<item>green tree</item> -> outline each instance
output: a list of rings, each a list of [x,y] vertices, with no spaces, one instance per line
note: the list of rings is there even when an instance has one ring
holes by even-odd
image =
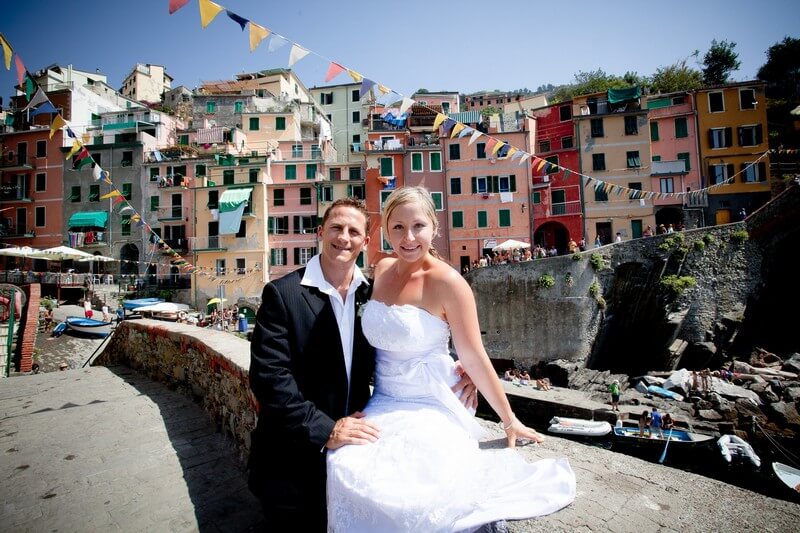
[[[497,107],[492,106],[488,106],[481,111],[482,116],[485,116],[497,114],[502,114],[503,110]]]
[[[767,83],[767,90],[769,98],[784,101],[795,102],[800,101],[800,39],[785,37],[782,41],[770,47],[767,52],[767,61],[758,71],[757,78]]]
[[[734,50],[736,43],[724,40],[720,42],[713,39],[710,47],[703,60],[703,80],[706,85],[714,85],[723,84],[728,82],[730,73],[739,69],[741,64],[738,59],[738,55]]]
[[[415,94],[426,94],[430,92],[427,89],[423,88],[419,88],[416,92]]]
[[[652,93],[666,93],[696,89],[703,87],[703,79],[702,74],[699,70],[688,67],[685,59],[672,65],[664,66],[657,69],[650,82],[650,89]]]
[[[615,75],[608,74],[600,68],[595,71],[586,72],[580,71],[574,75],[575,79],[575,83],[558,88],[554,94],[553,101],[555,103],[567,100],[579,95],[589,94],[603,92],[613,88],[627,88],[634,85],[623,78]]]

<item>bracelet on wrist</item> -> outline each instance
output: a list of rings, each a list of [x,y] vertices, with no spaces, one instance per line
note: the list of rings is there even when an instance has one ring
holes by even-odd
[[[516,420],[516,417],[512,415],[512,416],[508,424],[506,425],[501,422],[501,426],[504,431],[506,431],[511,428],[511,427]]]

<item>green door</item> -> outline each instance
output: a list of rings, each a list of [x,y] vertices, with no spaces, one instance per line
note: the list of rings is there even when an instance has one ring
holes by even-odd
[[[632,220],[631,223],[632,238],[638,238],[642,237],[642,220]]]

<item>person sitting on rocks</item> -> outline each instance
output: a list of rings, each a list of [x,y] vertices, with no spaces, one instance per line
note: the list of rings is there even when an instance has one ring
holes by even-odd
[[[528,384],[530,380],[530,376],[527,371],[522,370],[519,374],[520,384],[523,385],[528,385]]]
[[[503,379],[506,381],[513,382],[516,377],[517,377],[517,373],[516,369],[508,369],[504,374]]]
[[[669,430],[674,429],[674,422],[670,414],[669,413],[665,413],[662,418],[661,421],[661,426],[663,430]]]
[[[545,391],[547,391],[551,389],[551,387],[549,379],[545,377],[546,378],[540,378],[536,380],[536,385],[537,389]]]

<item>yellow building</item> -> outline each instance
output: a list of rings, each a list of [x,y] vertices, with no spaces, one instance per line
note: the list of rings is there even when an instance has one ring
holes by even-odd
[[[706,224],[710,225],[727,223],[741,219],[743,209],[748,214],[768,201],[770,196],[767,126],[765,84],[759,81],[748,81],[706,88],[695,91],[698,126],[697,130],[704,187],[725,184],[708,190],[709,205],[706,215]]]
[[[640,105],[641,95],[638,87],[579,96],[573,99],[573,115],[576,127],[580,157],[580,172],[602,182],[632,190],[647,190],[650,183],[650,135],[646,110]],[[603,245],[614,241],[617,234],[624,240],[641,237],[644,228],[648,225],[655,226],[653,202],[649,199],[631,199],[627,192],[609,189],[597,181],[583,183],[585,238],[590,244],[599,236]]]

